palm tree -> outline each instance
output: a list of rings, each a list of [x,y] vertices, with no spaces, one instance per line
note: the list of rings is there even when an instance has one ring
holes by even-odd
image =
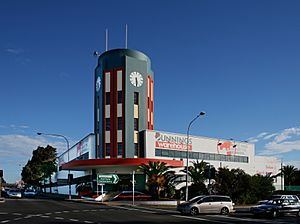
[[[188,174],[193,180],[194,184],[196,184],[203,183],[205,179],[204,175],[204,171],[208,163],[204,162],[203,159],[200,163],[198,160],[196,162],[192,162],[193,164],[193,166],[190,166],[188,169]]]
[[[167,166],[165,162],[154,162],[151,161],[147,164],[142,164],[138,169],[146,174],[148,178],[147,183],[148,188],[150,193],[151,194],[156,198],[160,198],[160,191],[164,189],[166,185],[167,181],[167,179],[166,175],[165,175],[170,168]]]
[[[284,166],[280,169],[281,173],[282,175],[283,173],[285,185],[289,186],[289,184],[290,186],[295,178],[297,169],[298,168],[296,168],[292,165],[288,165]]]

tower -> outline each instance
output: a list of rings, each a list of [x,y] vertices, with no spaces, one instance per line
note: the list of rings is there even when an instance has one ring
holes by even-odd
[[[114,49],[103,53],[98,59],[98,64],[95,70],[94,124],[96,152],[96,158],[144,158],[144,149],[142,141],[139,135],[140,132],[147,129],[153,130],[154,126],[153,117],[154,117],[153,104],[153,73],[151,69],[151,63],[149,58],[141,52],[135,50],[125,49]]]

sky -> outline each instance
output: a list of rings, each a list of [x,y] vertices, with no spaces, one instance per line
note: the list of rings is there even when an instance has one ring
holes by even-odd
[[[41,146],[45,147],[49,144],[57,148],[58,154],[66,150],[66,143],[64,139],[37,135],[37,132],[62,134],[67,137],[71,146],[93,131],[94,71],[98,60],[92,55],[94,51],[105,52],[105,30],[108,29],[108,49],[125,48],[125,27],[128,23],[128,48],[144,52],[151,60],[151,64],[154,75],[154,130],[181,133],[186,133],[189,122],[202,110],[207,114],[194,122],[190,130],[191,135],[250,142],[255,144],[257,155],[275,156],[287,164],[300,168],[300,105],[299,101],[300,65],[300,1],[268,0],[154,0],[150,1],[138,0],[112,0],[108,1],[92,0],[1,0],[0,5],[0,168],[4,170],[4,179],[11,183],[19,180],[22,168],[32,156],[32,151]]]

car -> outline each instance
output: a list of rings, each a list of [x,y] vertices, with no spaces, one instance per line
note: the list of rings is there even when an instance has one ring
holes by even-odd
[[[122,192],[118,194],[111,199],[111,201],[127,200],[130,201],[128,200],[133,200],[133,191],[122,191]],[[152,196],[146,194],[138,191],[134,191],[134,200],[139,200],[141,201],[148,200],[152,199]]]
[[[181,212],[181,213],[193,215],[193,216],[202,213],[216,213],[224,215],[227,215],[235,210],[233,208],[234,204],[229,196],[219,195],[201,195],[195,197],[188,201],[177,205],[177,211]]]
[[[266,216],[266,215],[270,217],[275,218],[280,215],[291,214],[296,214],[299,218],[300,214],[300,202],[294,199],[274,199],[262,204],[260,204],[256,206],[251,207],[250,210],[251,213],[256,216]]]
[[[21,190],[17,189],[10,189],[7,193],[8,197],[11,198],[22,198],[22,194]]]
[[[262,200],[257,203],[259,204],[263,204],[268,203],[269,200],[282,199],[286,199],[295,200],[299,202],[300,202],[300,201],[297,195],[282,195],[278,194],[276,195],[272,195],[270,199],[268,200]]]
[[[37,192],[35,190],[31,189],[26,189],[23,194],[24,194],[25,197],[33,197],[37,195]]]

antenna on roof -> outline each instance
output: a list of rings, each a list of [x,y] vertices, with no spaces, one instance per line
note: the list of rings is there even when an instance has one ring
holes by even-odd
[[[128,37],[128,27],[126,23],[125,30],[125,49],[127,49]]]
[[[108,51],[108,29],[106,29],[106,51]]]

